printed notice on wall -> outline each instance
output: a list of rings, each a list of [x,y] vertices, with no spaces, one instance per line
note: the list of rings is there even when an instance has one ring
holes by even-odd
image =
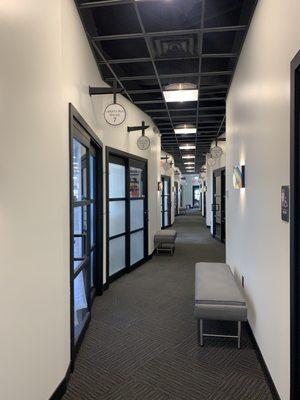
[[[289,186],[282,186],[281,189],[281,219],[286,222],[289,222]]]

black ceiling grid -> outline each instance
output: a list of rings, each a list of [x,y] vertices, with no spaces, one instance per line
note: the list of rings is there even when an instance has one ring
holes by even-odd
[[[195,161],[197,173],[204,161],[203,157],[209,150],[211,142],[225,131],[225,102],[238,59],[256,4],[257,0],[98,0],[91,1],[76,0],[76,4],[93,50],[95,58],[104,81],[111,85],[113,80],[117,79],[119,85],[125,89],[124,94],[143,111],[153,118],[162,135],[162,148],[173,155],[177,166],[185,173],[183,154],[191,153],[196,156]],[[198,101],[186,102],[166,103],[162,92],[167,85],[179,83],[195,84],[199,91]],[[184,123],[191,124],[197,127],[197,134],[179,135],[174,134],[174,127]],[[182,150],[178,147],[184,144],[196,145],[196,150]]]

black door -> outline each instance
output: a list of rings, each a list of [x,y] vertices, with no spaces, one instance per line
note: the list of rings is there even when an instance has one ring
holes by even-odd
[[[213,236],[220,241],[225,242],[225,232],[226,224],[225,205],[225,169],[224,168],[213,171],[213,202],[212,206],[213,216]]]
[[[169,227],[171,224],[171,181],[170,177],[166,176],[162,176],[162,182],[161,203],[161,225],[162,229]]]
[[[74,108],[70,106],[71,123],[70,129],[70,226],[71,238],[70,242],[71,276],[71,354],[73,363],[76,352],[79,347],[90,319],[91,307],[95,294],[102,294],[102,271],[103,249],[103,225],[102,194],[102,148],[96,137]]]
[[[290,315],[291,319],[291,345],[290,349],[291,365],[291,400],[298,400],[300,397],[300,289],[300,243],[300,184],[299,186],[300,178],[300,51],[291,63],[291,130],[290,147],[291,155],[290,174],[291,178],[290,187],[290,282],[291,291],[290,296],[291,311]]]
[[[148,210],[147,187],[147,164],[146,160],[138,159],[134,158],[128,154],[112,149],[108,149],[107,156],[107,185],[108,189],[107,198],[107,282],[110,282],[144,262],[148,254]]]

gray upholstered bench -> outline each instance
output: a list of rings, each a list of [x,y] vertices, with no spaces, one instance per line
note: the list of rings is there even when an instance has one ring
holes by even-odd
[[[241,321],[247,321],[247,308],[245,300],[241,292],[238,287],[230,268],[227,264],[221,263],[205,263],[201,262],[196,264],[195,277],[195,298],[194,315],[198,322],[197,327],[198,341],[202,347],[204,344],[204,337],[210,336],[221,337],[229,337],[238,339],[238,348],[240,348],[241,340]],[[209,333],[204,333],[203,324],[203,320],[215,320],[238,321],[238,332],[237,336],[229,335],[220,335]]]
[[[160,230],[160,231],[156,233],[154,237],[154,242],[157,255],[161,251],[166,252],[164,251],[170,252],[172,256],[173,255],[175,247],[175,241],[177,236],[177,232],[174,230]]]

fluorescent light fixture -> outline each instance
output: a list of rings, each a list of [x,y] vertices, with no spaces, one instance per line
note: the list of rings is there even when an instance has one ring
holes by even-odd
[[[184,165],[195,165],[195,162],[184,162]]]
[[[163,94],[166,102],[178,102],[193,101],[197,101],[198,99],[198,90],[192,89],[184,90],[181,89],[177,90],[167,90],[163,91]]]
[[[184,159],[193,159],[196,157],[193,155],[186,155],[181,157]]]
[[[174,128],[175,135],[176,134],[194,134],[198,131],[197,130],[196,128],[182,127],[184,128]]]
[[[187,144],[188,145],[182,145],[178,147],[182,150],[192,150],[196,149],[196,146],[195,145],[191,145]]]

